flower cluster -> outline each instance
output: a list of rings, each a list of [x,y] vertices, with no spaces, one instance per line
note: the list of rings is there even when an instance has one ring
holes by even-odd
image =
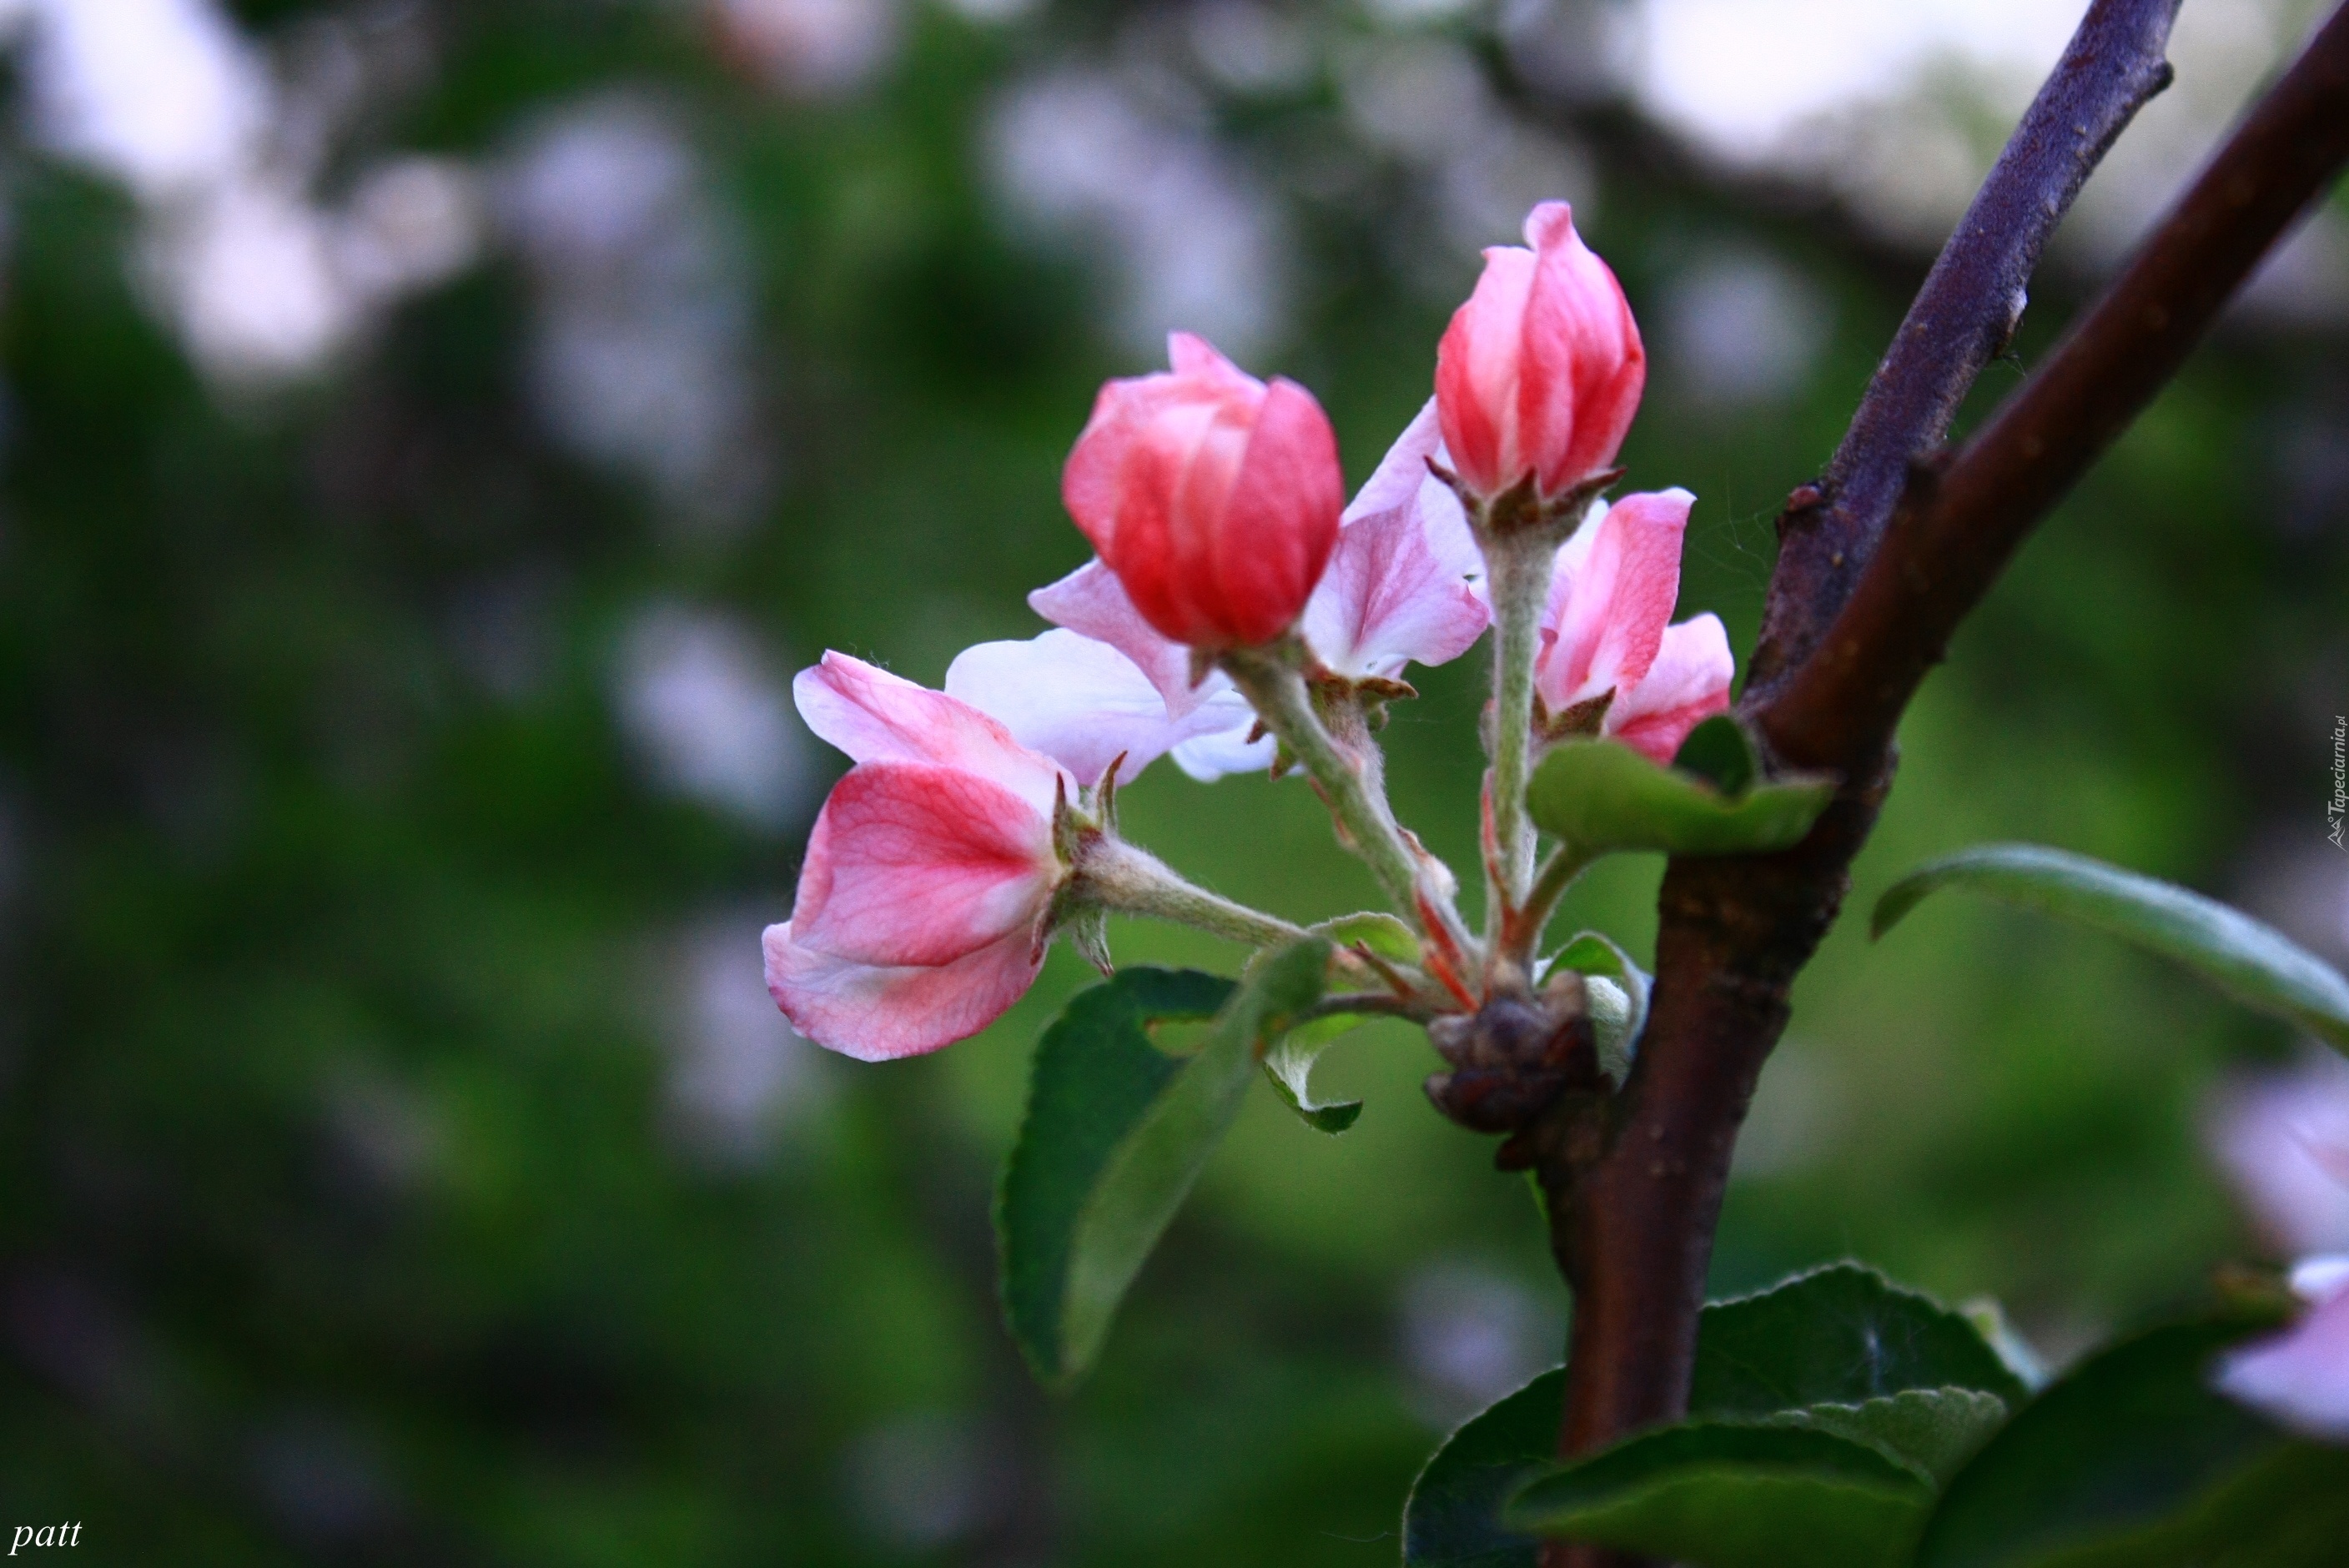
[[[1195,887],[1117,836],[1115,790],[1162,754],[1202,781],[1243,769],[1305,770],[1419,941],[1419,962],[1341,952],[1338,963],[1398,1012],[1430,1020],[1528,990],[1540,970],[1532,948],[1564,879],[1537,872],[1521,799],[1531,761],[1568,737],[1609,737],[1663,762],[1699,721],[1726,707],[1733,664],[1722,623],[1710,614],[1671,625],[1691,495],[1680,490],[1601,500],[1644,383],[1644,349],[1617,279],[1577,235],[1566,205],[1546,202],[1526,222],[1527,247],[1495,247],[1439,346],[1434,395],[1348,505],[1332,428],[1311,393],[1287,379],[1257,380],[1194,335],[1172,337],[1168,370],[1105,385],[1064,469],[1063,499],[1096,559],[1029,597],[1052,630],[965,650],[933,692],[835,653],[799,676],[794,693],[811,727],[854,760],[824,805],[810,840],[792,917],[764,935],[770,990],[802,1033],[868,1060],[928,1052],[986,1026],[1033,983],[1050,939],[1063,932],[1105,968],[1104,911],[1169,917],[1261,946],[1302,933]],[[1496,628],[1487,794],[1486,932],[1473,935],[1455,908],[1456,880],[1388,810],[1375,733],[1388,703],[1413,695],[1404,670],[1457,658]]]

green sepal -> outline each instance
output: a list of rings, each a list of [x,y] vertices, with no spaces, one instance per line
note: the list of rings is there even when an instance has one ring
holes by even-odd
[[[1363,912],[1323,921],[1309,928],[1314,934],[1325,936],[1340,948],[1350,948],[1359,944],[1381,958],[1392,963],[1416,965],[1423,961],[1423,952],[1417,934],[1400,918],[1383,912]]]

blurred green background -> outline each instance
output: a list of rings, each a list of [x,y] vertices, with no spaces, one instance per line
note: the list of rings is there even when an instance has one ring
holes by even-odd
[[[1402,1491],[1445,1426],[1557,1357],[1565,1313],[1526,1189],[1420,1098],[1432,1055],[1403,1029],[1365,1030],[1324,1058],[1323,1083],[1369,1101],[1356,1131],[1326,1140],[1259,1097],[1139,1284],[1092,1381],[1065,1402],[1033,1390],[995,1318],[988,1203],[1036,1031],[1086,975],[1066,949],[1001,1025],[933,1058],[861,1068],[793,1038],[760,986],[758,931],[787,911],[802,832],[841,764],[790,713],[788,674],[833,646],[933,684],[967,643],[1040,630],[1021,596],[1084,558],[1057,503],[1058,469],[1100,379],[1157,363],[1156,335],[1186,325],[1322,397],[1358,480],[1426,395],[1443,322],[1533,199],[1566,195],[1632,294],[1656,357],[1629,482],[1698,492],[1681,613],[1716,609],[1749,649],[1783,495],[1819,469],[1938,238],[2031,87],[2030,65],[1850,28],[1829,4],[1780,8],[1777,59],[1751,55],[1719,4],[986,0],[424,1],[16,0],[0,201],[0,1523],[78,1519],[101,1563],[1363,1564],[1393,1561]],[[2323,842],[2333,717],[2349,698],[2349,252],[2337,204],[2024,555],[1924,694],[1854,907],[1917,860],[1983,837],[2043,839],[2242,900],[2337,959],[2349,945],[2349,862]],[[2215,1261],[2260,1251],[2199,1150],[2211,1087],[2292,1042],[2114,944],[1952,899],[1875,947],[1847,921],[1806,977],[1744,1142],[1715,1265],[1724,1291],[1851,1253],[1954,1299],[1993,1294],[2053,1356],[2198,1290]],[[2307,5],[2191,0],[2176,93],[2075,222],[1974,411],[2010,387],[2309,15]],[[1375,902],[1299,783],[1194,783],[1161,766],[1125,797],[1131,834],[1218,890],[1303,920]],[[1386,734],[1402,817],[1471,865],[1479,654],[1424,678]],[[1884,69],[1792,128],[1689,116],[1731,98],[1667,67],[1816,96],[1829,39]],[[1635,858],[1594,872],[1568,912],[1645,951],[1659,862]],[[1181,933],[1123,927],[1121,957],[1230,968],[1236,953]]]

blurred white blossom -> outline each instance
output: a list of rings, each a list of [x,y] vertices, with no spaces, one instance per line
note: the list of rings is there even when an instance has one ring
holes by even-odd
[[[1198,125],[1178,85],[1162,77],[1082,67],[1066,67],[1016,83],[995,106],[986,139],[993,175],[1017,214],[1056,237],[1089,242],[1104,250],[1117,277],[1116,319],[1122,336],[1136,352],[1159,353],[1166,332],[1178,328],[1197,332],[1241,360],[1272,345],[1284,328],[1289,302],[1292,242],[1282,210]]]
[[[1816,288],[1799,272],[1756,250],[1716,253],[1671,274],[1656,336],[1677,382],[1697,401],[1735,407],[1778,399],[1800,391],[1816,362],[1831,324],[1827,305]]]
[[[673,1055],[667,1091],[682,1133],[699,1152],[735,1166],[755,1163],[771,1150],[777,1131],[818,1099],[823,1089],[822,1051],[792,1030],[766,989],[756,914],[729,914],[696,925],[673,945],[672,978],[661,1014]]]
[[[651,98],[618,91],[574,104],[546,116],[524,136],[498,179],[498,216],[530,267],[539,293],[531,356],[533,398],[556,437],[581,455],[645,477],[672,516],[704,528],[739,528],[763,497],[772,465],[760,436],[750,366],[742,346],[751,325],[748,276],[729,215],[708,192],[698,157],[672,114]]]
[[[802,811],[815,783],[806,733],[791,705],[788,690],[763,646],[748,626],[722,614],[663,602],[640,612],[622,636],[616,675],[616,703],[622,724],[660,785],[680,795],[727,810],[757,827],[779,831]]]
[[[1559,1359],[1564,1326],[1523,1284],[1477,1264],[1445,1261],[1423,1266],[1406,1279],[1400,1301],[1400,1349],[1417,1411],[1433,1427],[1447,1427],[1509,1393]]]
[[[836,94],[862,87],[895,56],[903,26],[896,0],[706,0],[707,11],[725,46],[774,88],[793,94]]]
[[[370,92],[367,56],[356,49],[297,51],[298,60],[333,75],[331,85],[298,76],[289,88],[213,0],[24,0],[0,12],[0,25],[24,24],[31,129],[48,149],[120,181],[140,204],[142,279],[200,365],[222,384],[257,386],[311,374],[357,337],[401,294],[439,282],[469,265],[478,247],[469,173],[450,160],[398,159],[361,167],[347,206],[322,201],[313,190],[340,120]],[[330,36],[329,23],[304,36],[315,41]]]
[[[2232,1086],[2220,1096],[2206,1128],[2209,1146],[2265,1237],[2285,1255],[2349,1253],[2349,1063],[2332,1054],[2313,1052],[2296,1069],[2254,1076]]]

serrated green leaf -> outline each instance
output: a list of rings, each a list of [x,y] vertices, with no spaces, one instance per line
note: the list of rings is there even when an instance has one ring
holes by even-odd
[[[1363,912],[1322,922],[1309,928],[1313,934],[1325,936],[1340,948],[1361,944],[1380,957],[1397,964],[1416,965],[1422,962],[1423,954],[1419,940],[1409,925],[1396,916],[1381,912]]]
[[[2089,1551],[2125,1553],[2080,1559],[2105,1564],[2199,1562],[2195,1556],[2127,1556],[2132,1538],[2157,1552],[2173,1519],[2284,1449],[2289,1440],[2269,1424],[2211,1390],[2207,1373],[2213,1355],[2248,1332],[2245,1319],[2233,1318],[2155,1328],[2091,1357],[2023,1408],[1952,1480],[1924,1530],[1915,1559],[1916,1568],[2050,1568]]]
[[[1703,1568],[1891,1568],[1900,1562],[1931,1501],[1931,1490],[1922,1479],[1868,1444],[1811,1428],[1692,1422],[1641,1434],[1527,1484],[1504,1510],[1504,1522],[1521,1530],[1644,1553]]]
[[[1236,1117],[1261,1043],[1321,995],[1330,945],[1316,939],[1295,944],[1258,963],[1239,985],[1195,973],[1134,968],[1080,995],[1044,1034],[1032,1071],[1029,1108],[1002,1181],[997,1209],[1007,1321],[1041,1381],[1062,1387],[1082,1373],[1097,1353],[1120,1299]],[[1169,1057],[1150,1040],[1152,1025],[1215,1018],[1204,1045],[1188,1057]]]
[[[1582,974],[1588,982],[1589,1009],[1600,1066],[1619,1084],[1625,1079],[1646,1020],[1651,980],[1616,943],[1598,932],[1585,931],[1569,940],[1552,959],[1552,968],[1563,967]]]
[[[1763,1293],[1708,1305],[1704,1312],[1692,1387],[1692,1408],[1712,1415],[1761,1415],[1822,1403],[1859,1403],[1911,1389],[1969,1388],[1994,1395],[2012,1408],[2020,1408],[2029,1392],[1963,1315],[1860,1264],[1838,1264],[1801,1274]]]
[[[1935,1388],[1913,1388],[1857,1403],[1819,1402],[1773,1419],[1823,1430],[1879,1449],[1939,1484],[1950,1479],[2007,1420],[2010,1408],[1999,1396],[1980,1390],[1947,1387]]]
[[[1922,1474],[1938,1474],[1956,1447],[1981,1436],[1958,1430],[1968,1422],[1992,1420],[1991,1398],[2002,1411],[2023,1401],[2023,1387],[1963,1317],[1858,1265],[1841,1264],[1798,1274],[1769,1291],[1707,1305],[1702,1316],[1690,1417],[1714,1424],[1808,1425],[1880,1448]],[[1523,1481],[1554,1465],[1566,1375],[1555,1368],[1463,1424],[1423,1466],[1406,1504],[1403,1531],[1407,1568],[1535,1568],[1538,1542],[1502,1524],[1499,1505]],[[1912,1390],[1936,1408],[1920,1412]]]
[[[1565,1371],[1555,1367],[1470,1418],[1445,1439],[1415,1479],[1405,1503],[1402,1531],[1405,1568],[1536,1568],[1539,1539],[1502,1523],[1502,1507],[1526,1481],[1555,1464],[1564,1397]]]
[[[2349,1052],[2349,979],[2282,934],[2231,907],[2167,882],[2127,872],[2095,860],[2044,846],[2000,843],[1977,846],[1929,863],[1909,873],[1884,893],[1873,912],[1872,934],[1880,937],[1927,895],[1942,887],[1963,887],[2121,937],[2185,965],[2240,1002],[2302,1027]]]
[[[1796,776],[1754,784],[1742,793],[1727,794],[1705,778],[1655,763],[1627,746],[1614,740],[1572,740],[1558,744],[1538,766],[1527,788],[1527,810],[1537,825],[1584,853],[1642,850],[1699,855],[1757,852],[1785,849],[1800,841],[1834,795],[1834,782],[1821,776]]]

